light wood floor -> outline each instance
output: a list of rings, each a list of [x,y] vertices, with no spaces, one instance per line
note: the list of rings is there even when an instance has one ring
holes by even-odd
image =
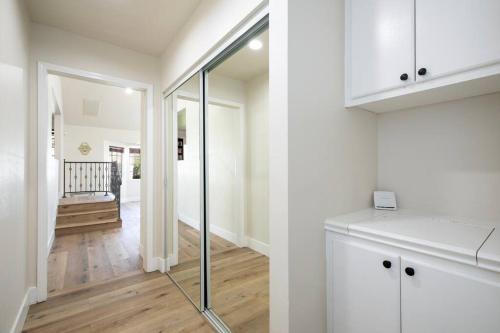
[[[212,306],[215,311],[227,325],[231,328],[232,332],[269,332],[269,262],[268,258],[246,247],[242,248],[215,235],[211,234],[211,266]],[[198,231],[181,222],[179,226],[179,264],[171,269],[170,274],[189,295],[195,303],[199,304],[200,279],[199,274],[199,235]]]
[[[192,332],[214,332],[208,323],[203,317],[185,297],[175,284],[165,275],[158,272],[151,273],[139,273],[134,275],[92,285],[84,285],[78,290],[68,293],[50,297],[47,301],[31,306],[22,332],[42,333],[91,332],[129,333]]]
[[[45,302],[31,306],[23,331],[28,332],[159,332],[214,332],[209,324],[166,275],[157,272],[151,273],[142,273],[138,250],[139,238],[139,207],[132,204],[122,206],[123,228],[119,230],[98,231],[82,235],[61,236],[56,239],[49,262],[49,299]],[[234,332],[268,332],[269,322],[269,287],[268,258],[248,248],[239,248],[219,237],[211,236],[212,264],[212,298],[213,308]],[[181,252],[181,263],[172,269],[171,273],[188,293],[199,290],[199,269],[195,268],[199,261],[199,244],[197,231],[181,223],[179,244],[186,250]]]
[[[142,272],[142,261],[139,254],[140,224],[140,202],[122,203],[121,213],[122,221],[122,228],[111,229],[70,235],[56,236],[53,246],[48,259],[48,290],[49,296],[91,283],[109,280],[139,272]]]

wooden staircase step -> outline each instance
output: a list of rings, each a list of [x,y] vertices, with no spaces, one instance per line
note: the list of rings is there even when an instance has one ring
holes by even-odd
[[[117,203],[113,200],[114,201],[98,202],[87,203],[69,204],[60,204],[58,207],[58,214],[63,214],[79,212],[92,211],[101,210],[106,209],[117,208]]]
[[[84,211],[70,212],[58,213],[57,216],[59,217],[72,216],[79,215],[92,214],[109,212],[116,211],[117,213],[118,209],[117,207],[112,207],[114,208],[110,208],[95,210]]]
[[[56,225],[73,224],[85,224],[92,221],[101,221],[113,219],[117,220],[118,216],[118,209],[114,209],[110,210],[101,211],[93,212],[88,212],[76,214],[66,213],[62,215],[58,215],[56,221]]]
[[[88,221],[84,223],[74,223],[56,224],[55,231],[56,236],[66,235],[71,234],[89,232],[108,229],[113,228],[121,228],[122,224],[122,220],[117,218],[113,219],[93,221]]]

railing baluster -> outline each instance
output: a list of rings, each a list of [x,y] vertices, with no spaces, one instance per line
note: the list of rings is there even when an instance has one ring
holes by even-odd
[[[121,175],[118,171],[117,162],[73,162],[64,160],[63,165],[63,198],[69,193],[92,193],[101,192],[107,195],[111,192],[111,193],[115,194],[116,190],[115,186],[118,178],[121,186]],[[115,170],[113,168],[113,163],[117,164],[114,166]]]

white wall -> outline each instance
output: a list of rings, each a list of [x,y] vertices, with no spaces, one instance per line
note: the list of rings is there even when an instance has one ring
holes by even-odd
[[[21,326],[26,312],[20,312],[22,304],[28,290],[27,271],[27,250],[28,246],[27,235],[28,224],[26,211],[28,186],[26,173],[27,169],[27,140],[28,88],[29,20],[23,2],[15,0],[0,1],[0,109],[2,113],[2,120],[0,124],[0,167],[2,171],[0,178],[0,213],[0,265],[2,269],[0,276],[0,332],[11,332],[17,320]]]
[[[327,217],[371,206],[371,196],[376,184],[377,151],[376,143],[377,137],[376,118],[374,114],[360,110],[344,108],[344,0],[322,0],[310,1],[288,0],[287,70],[288,138],[286,143],[288,150],[288,231],[288,267],[280,267],[288,270],[289,332],[326,332],[325,249],[323,222]],[[270,75],[271,97],[270,113],[274,113],[278,100],[273,96],[278,72]],[[272,120],[270,132],[279,131],[287,119],[282,119],[281,124]],[[271,248],[281,235],[271,227]],[[270,43],[277,42],[271,25]],[[277,59],[271,57],[271,72]],[[270,171],[271,187],[273,183],[272,175],[280,170]],[[271,298],[279,296],[273,293],[271,283]],[[273,327],[275,332],[286,330]],[[271,309],[275,309],[276,303],[271,303]],[[274,199],[271,189],[271,206]],[[277,278],[271,271],[271,279]]]
[[[378,187],[396,192],[400,207],[418,209],[444,214],[484,219],[494,219],[498,221],[500,217],[500,206],[497,201],[500,196],[500,94],[493,94],[378,115]]]
[[[208,126],[206,135],[208,140],[209,200],[209,220],[211,231],[237,244],[237,238],[243,217],[243,208],[241,204],[243,193],[243,151],[241,134],[243,130],[241,121],[242,115],[242,109],[216,105],[208,105]]]
[[[269,75],[266,73],[247,82],[246,99],[247,100],[245,113],[246,117],[247,151],[247,164],[246,168],[247,190],[246,225],[246,236],[253,239],[268,245],[269,243],[268,190],[269,186],[269,172],[268,168],[269,140],[268,122],[269,112]]]
[[[158,58],[103,42],[94,40],[47,26],[36,24],[31,24],[31,69],[33,74],[30,79],[33,92],[32,98],[33,106],[30,115],[31,120],[36,118],[36,63],[40,61],[89,71],[121,78],[154,84],[154,146],[153,151],[162,151],[161,130],[162,125],[160,107],[161,96],[160,87],[160,62]],[[153,245],[154,256],[163,256],[163,209],[163,180],[161,168],[157,167],[154,171],[154,175],[142,175],[144,181],[146,177],[153,176],[154,192],[153,202],[154,218]],[[35,261],[35,248],[33,245],[30,254],[30,283],[34,285],[36,268]],[[35,244],[36,235],[35,231],[36,219],[35,214],[31,213],[30,244]],[[32,179],[36,180],[36,156],[33,152],[29,168]],[[155,166],[162,165],[163,158],[161,153],[155,153],[153,157]],[[36,122],[32,121],[30,125],[30,133],[36,133]],[[146,130],[141,128],[141,141],[145,141]],[[146,212],[145,201],[141,201],[141,210]],[[35,147],[36,137],[34,137],[29,144]],[[145,125],[144,114],[142,114],[141,123]],[[30,202],[36,202],[35,193]],[[32,212],[37,212],[32,208]]]
[[[113,145],[126,148],[123,157],[123,170],[121,194],[122,202],[135,201],[140,201],[140,180],[130,178],[129,165],[129,147],[140,147],[141,131],[126,130],[97,127],[71,125],[65,124],[64,129],[64,159],[67,161],[109,161],[109,146]],[[78,149],[82,142],[86,142],[90,145],[92,149],[88,155],[82,155]]]
[[[179,98],[177,101],[177,110],[185,109],[186,115],[186,135],[187,143],[184,147],[184,160],[177,162],[177,210],[179,219],[193,226],[199,225],[200,217],[200,184],[199,141],[199,102],[191,101]]]
[[[236,242],[236,236],[238,232],[238,222],[242,220],[242,208],[240,204],[240,200],[242,193],[242,185],[240,181],[242,167],[241,163],[242,155],[240,129],[241,110],[234,108],[210,104],[209,109],[208,147],[209,161],[209,198],[210,226],[213,232],[224,237],[230,241]],[[179,219],[195,227],[199,226],[200,216],[200,180],[199,175],[200,171],[199,156],[199,106],[198,102],[177,98],[177,109],[186,111],[186,131],[187,143],[184,147],[184,160],[177,162],[177,206]]]
[[[123,143],[131,145],[139,145],[141,137],[140,131],[125,130],[95,127],[71,125],[65,124],[64,131],[64,139],[65,143],[64,148],[64,158],[68,161],[104,161],[109,155],[109,153],[104,151],[105,147],[105,142],[114,142]],[[88,155],[82,155],[78,149],[78,148],[82,142],[86,142],[90,145],[92,149]]]

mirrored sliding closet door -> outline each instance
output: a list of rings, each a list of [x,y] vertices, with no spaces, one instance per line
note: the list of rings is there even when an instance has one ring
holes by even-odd
[[[269,174],[268,170],[269,67],[269,52],[268,21],[267,16],[165,99],[167,144],[167,180],[171,179],[167,194],[173,200],[166,200],[166,227],[167,249],[170,265],[169,275],[219,332],[269,332],[269,246],[268,197]]]
[[[201,230],[200,225],[201,217],[200,198],[201,194],[200,169],[200,117],[199,74],[192,77],[169,96],[166,101],[167,121],[170,136],[168,141],[170,150],[168,155],[172,160],[166,165],[172,165],[172,169],[166,170],[173,182],[173,190],[171,194],[173,201],[167,209],[172,214],[167,214],[167,245],[171,258],[169,274],[195,305],[201,310],[203,309],[201,293],[202,288],[201,281],[202,276],[201,271],[202,250],[201,245]]]

